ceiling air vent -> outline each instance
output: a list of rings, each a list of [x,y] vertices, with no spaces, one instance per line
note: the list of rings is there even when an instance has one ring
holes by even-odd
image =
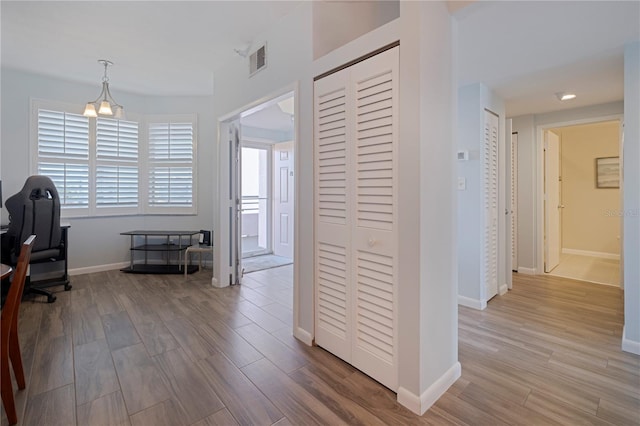
[[[250,76],[251,76],[258,72],[266,67],[266,44],[260,47],[254,52],[250,56],[249,60],[250,70]]]

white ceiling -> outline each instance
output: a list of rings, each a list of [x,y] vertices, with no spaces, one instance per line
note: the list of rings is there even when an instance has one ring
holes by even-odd
[[[112,84],[120,90],[136,93],[162,95],[200,95],[213,93],[213,72],[229,61],[241,59],[233,50],[242,50],[252,43],[261,42],[254,38],[277,23],[279,19],[300,5],[297,1],[90,1],[59,2],[55,1],[6,1],[1,1],[2,65],[77,81],[99,84],[103,70],[96,60],[109,59],[115,63],[108,73]]]
[[[160,1],[156,2],[112,1],[91,2],[7,1],[1,3],[1,59],[4,66],[98,85],[103,71],[96,61],[103,58],[115,62],[109,73],[113,87],[128,92],[161,95],[196,95],[211,94],[213,90],[213,72],[229,61],[242,59],[233,51],[261,41],[254,38],[302,3],[286,1]],[[452,8],[458,23],[458,76],[461,84],[483,82],[506,100],[508,116],[516,116],[621,100],[623,96],[623,45],[625,41],[640,39],[640,2],[584,1],[479,1],[462,8]],[[554,98],[554,92],[573,90],[579,95],[576,100],[562,104]]]
[[[640,40],[640,1],[481,1],[458,11],[454,14],[458,21],[458,64],[460,85],[482,81],[504,99],[509,116],[538,113],[623,100],[623,46],[626,41]],[[578,96],[575,100],[559,103],[554,94],[562,91],[574,91]]]

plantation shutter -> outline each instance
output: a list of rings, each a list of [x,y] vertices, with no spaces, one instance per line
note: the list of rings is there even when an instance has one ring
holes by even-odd
[[[139,179],[138,174],[138,123],[129,121],[102,118],[98,118],[96,122],[96,208],[114,207],[121,208],[137,208],[138,204]]]
[[[193,193],[194,183],[194,122],[173,122],[149,123],[149,196],[148,203],[150,208],[181,208],[192,209],[194,205]]]
[[[38,162],[37,173],[51,178],[55,185],[59,194],[61,207],[81,210],[89,207],[89,120],[82,115],[44,109],[38,109],[37,141],[38,155]]]

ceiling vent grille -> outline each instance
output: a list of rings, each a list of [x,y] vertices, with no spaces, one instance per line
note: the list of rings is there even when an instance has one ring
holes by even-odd
[[[249,60],[250,70],[250,76],[265,68],[267,64],[266,57],[266,44],[260,47],[254,52],[250,56]]]

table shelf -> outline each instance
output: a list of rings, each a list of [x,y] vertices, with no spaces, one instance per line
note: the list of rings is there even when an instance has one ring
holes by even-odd
[[[187,248],[193,244],[193,236],[198,235],[201,231],[170,231],[148,230],[137,230],[120,233],[122,234],[130,237],[130,266],[122,269],[120,271],[131,273],[154,274],[180,274],[185,272],[182,265],[182,257]],[[164,253],[166,256],[165,263],[153,263],[149,261],[149,253]],[[189,266],[186,269],[186,273],[192,273],[197,271],[197,267]],[[136,260],[135,253],[144,253],[144,259]],[[171,254],[177,252],[176,261],[172,263]]]
[[[173,251],[184,251],[186,248],[191,246],[191,244],[185,245],[180,246],[175,244],[146,244],[138,246],[132,247],[131,246],[130,250],[135,251],[158,251],[162,252]]]

